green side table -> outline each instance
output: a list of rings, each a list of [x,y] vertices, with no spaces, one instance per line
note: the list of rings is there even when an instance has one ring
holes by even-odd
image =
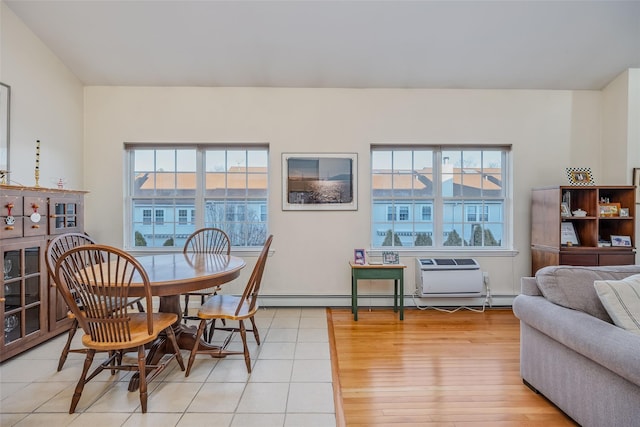
[[[354,316],[354,320],[358,321],[357,290],[357,281],[361,279],[366,280],[394,280],[394,313],[399,311],[400,320],[404,320],[404,270],[407,266],[403,264],[389,264],[373,265],[369,264],[359,265],[350,260],[352,284],[352,312]]]

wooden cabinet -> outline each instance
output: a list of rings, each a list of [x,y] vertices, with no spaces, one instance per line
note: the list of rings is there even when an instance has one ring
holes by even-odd
[[[83,231],[84,192],[52,189],[0,185],[0,257],[3,262],[0,277],[0,323],[4,332],[0,338],[0,361],[10,358],[68,329],[71,325],[71,320],[67,318],[67,308],[58,292],[49,279],[45,263],[45,254],[47,242],[51,236],[62,233]]]
[[[635,186],[561,186],[535,189],[532,194],[531,217],[531,241],[532,273],[547,265],[575,265],[586,266],[635,264]],[[582,216],[575,215],[571,212],[580,210],[584,212]],[[623,236],[622,242],[615,238],[611,236]]]

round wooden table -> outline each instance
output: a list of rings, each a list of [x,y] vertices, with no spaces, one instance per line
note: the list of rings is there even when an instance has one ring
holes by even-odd
[[[145,270],[149,278],[153,295],[160,298],[159,312],[175,313],[178,317],[173,326],[179,348],[191,350],[195,344],[197,328],[193,326],[188,326],[182,323],[182,311],[180,303],[180,295],[186,292],[204,289],[225,284],[238,277],[242,269],[246,265],[243,259],[225,254],[195,253],[173,253],[169,254],[144,255],[136,257]],[[147,357],[147,363],[151,365],[158,365],[165,354],[173,354],[173,350],[166,348],[168,341],[162,333],[151,345]],[[133,284],[129,291],[130,296],[144,296],[143,284]],[[130,380],[129,391],[135,391],[139,385],[139,374],[135,373]],[[204,342],[200,346],[211,346]]]
[[[174,325],[174,329],[180,348],[191,350],[195,342],[196,328],[187,326],[181,322],[183,309],[181,309],[180,296],[184,293],[222,285],[231,281],[239,276],[246,263],[241,258],[224,254],[198,253],[172,253],[140,256],[135,257],[141,264],[149,276],[153,295],[160,297],[159,311],[174,313],[179,317]],[[141,285],[138,292],[134,285],[130,290],[130,296],[143,296],[144,292]]]

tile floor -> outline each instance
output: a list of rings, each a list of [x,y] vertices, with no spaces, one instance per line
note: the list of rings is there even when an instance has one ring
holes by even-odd
[[[86,385],[75,414],[67,414],[71,397],[81,370],[83,355],[71,353],[61,373],[56,371],[58,358],[66,338],[65,334],[0,364],[0,426],[147,426],[161,427],[165,426],[292,427],[332,427],[336,425],[333,398],[331,366],[325,308],[269,308],[261,309],[256,319],[263,343],[257,346],[252,334],[248,334],[253,367],[252,375],[247,374],[242,354],[217,360],[201,354],[197,357],[189,377],[185,378],[175,361],[162,374],[149,384],[148,413],[140,413],[138,392],[127,392],[129,372],[124,372],[111,376],[106,370]],[[232,345],[241,346],[238,335]],[[216,338],[221,339],[224,332],[216,331]],[[183,351],[186,366],[189,354]],[[95,361],[102,360],[97,354]]]

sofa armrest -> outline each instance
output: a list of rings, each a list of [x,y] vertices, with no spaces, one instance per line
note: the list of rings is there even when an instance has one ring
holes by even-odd
[[[523,322],[561,343],[567,347],[588,358],[635,384],[640,386],[640,335],[634,334],[583,312],[562,307],[552,303],[541,296],[518,295],[514,300],[513,305],[514,314]]]
[[[525,295],[536,296],[541,296],[542,294],[540,290],[537,285],[536,277],[521,277],[521,293]]]

